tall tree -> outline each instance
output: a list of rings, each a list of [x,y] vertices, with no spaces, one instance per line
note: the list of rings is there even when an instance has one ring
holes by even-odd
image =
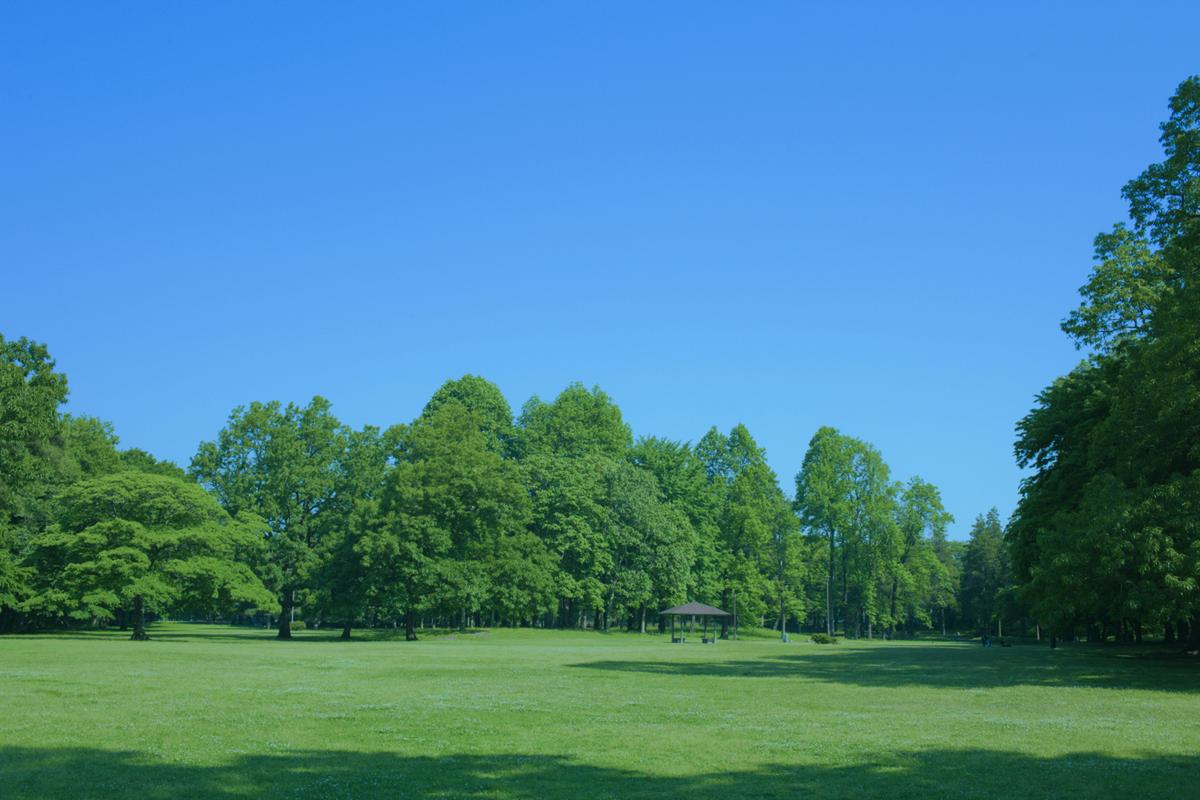
[[[831,637],[835,631],[834,596],[838,545],[844,541],[853,515],[852,498],[854,479],[854,448],[852,440],[830,427],[821,427],[810,441],[802,466],[796,477],[795,507],[806,529],[813,535],[821,538],[825,545],[826,577],[824,590],[826,631]]]
[[[394,594],[395,603],[403,609],[407,638],[416,639],[415,622],[417,614],[432,602],[442,603],[463,621],[478,610],[490,593],[488,563],[508,537],[518,536],[529,522],[529,499],[517,465],[494,452],[476,417],[461,403],[449,403],[419,419],[403,435],[400,462],[388,473],[381,497],[380,516],[361,548],[372,570],[373,585]]]
[[[989,634],[993,625],[998,620],[1002,605],[1002,594],[1008,588],[1010,579],[1008,556],[1004,540],[1004,532],[997,509],[993,508],[985,515],[979,515],[972,526],[964,557],[961,592],[964,614],[984,635]]]
[[[1191,636],[1200,644],[1200,581],[1194,554],[1200,546],[1194,516],[1200,479],[1200,349],[1200,288],[1200,105],[1200,77],[1183,82],[1170,102],[1171,115],[1162,127],[1163,158],[1125,186],[1133,229],[1120,226],[1097,239],[1096,263],[1079,308],[1063,325],[1064,331],[1090,352],[1086,361],[1038,395],[1036,407],[1018,424],[1017,459],[1033,473],[1022,483],[1021,498],[1008,530],[1019,593],[1040,619],[1065,631],[1083,625],[1093,637],[1111,633],[1140,639],[1146,625],[1168,636]]]
[[[27,543],[34,530],[35,506],[52,478],[53,468],[47,457],[54,439],[62,429],[58,409],[67,397],[67,378],[55,370],[55,363],[46,347],[23,338],[13,341],[0,336],[0,629],[14,625],[15,608],[30,592],[30,572],[21,564]]]
[[[278,593],[281,610],[278,638],[291,638],[291,615],[308,583],[310,572],[318,566],[321,540],[339,516],[337,495],[348,438],[347,429],[332,415],[329,401],[317,396],[305,407],[269,402],[236,408],[215,441],[202,442],[189,471],[214,494],[230,515],[247,512],[261,516],[269,522],[268,546],[272,570],[266,581]]]
[[[624,459],[632,442],[632,435],[617,406],[598,386],[588,390],[577,382],[564,389],[552,403],[546,404],[534,396],[524,405],[519,422],[524,453],[553,454],[560,457],[577,457],[587,455],[595,455],[617,460]]]
[[[474,416],[480,429],[487,439],[490,447],[500,453],[510,454],[515,446],[515,432],[513,415],[511,407],[497,386],[482,377],[468,374],[458,379],[447,381],[434,394],[423,409],[422,416],[429,416],[448,403],[457,403],[462,405]]]
[[[952,586],[950,570],[944,558],[947,527],[954,519],[945,511],[938,488],[918,477],[912,477],[903,489],[897,509],[897,546],[889,572],[891,577],[888,621],[892,632],[899,620],[907,620],[910,626],[917,616],[925,622],[930,622],[929,612],[938,607],[944,609],[953,597],[945,590]]]
[[[315,604],[320,613],[342,623],[342,639],[350,639],[354,623],[366,613],[372,593],[369,570],[363,552],[364,540],[379,515],[379,502],[389,461],[402,434],[399,428],[382,435],[375,426],[365,426],[361,431],[348,431],[345,455],[340,464],[334,502],[325,512],[331,519],[327,534],[323,536],[313,572]]]

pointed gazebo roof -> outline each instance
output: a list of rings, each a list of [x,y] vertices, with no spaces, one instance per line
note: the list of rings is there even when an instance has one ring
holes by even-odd
[[[732,616],[730,613],[708,605],[697,602],[692,602],[670,608],[659,613],[663,616],[689,616],[728,617]]]

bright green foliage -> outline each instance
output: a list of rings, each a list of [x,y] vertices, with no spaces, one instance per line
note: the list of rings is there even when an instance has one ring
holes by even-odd
[[[537,536],[527,530],[501,535],[488,574],[490,585],[489,603],[501,623],[511,626],[529,623],[553,611],[556,605],[558,584],[556,580],[558,566],[556,557]]]
[[[1164,151],[1164,161],[1150,166],[1139,176],[1124,187],[1123,195],[1130,203],[1130,215],[1138,230],[1145,230],[1160,248],[1170,248],[1181,243],[1188,247],[1194,246],[1200,223],[1200,76],[1192,76],[1182,82],[1169,102],[1170,118],[1161,125],[1160,141]]]
[[[397,449],[396,440],[404,436],[400,428],[383,435],[375,426],[366,426],[360,431],[346,431],[346,449],[339,463],[335,495],[338,502],[325,512],[333,519],[321,540],[311,576],[314,593],[313,609],[316,616],[341,622],[344,638],[350,638],[353,624],[367,613],[373,592],[370,571],[363,553],[363,544],[378,516],[381,493],[391,452]]]
[[[914,622],[932,625],[934,613],[945,609],[954,602],[955,576],[945,544],[947,527],[954,519],[943,507],[940,493],[936,486],[914,476],[902,490],[897,508],[897,535],[888,571],[891,577],[888,622],[892,629],[898,624],[906,625],[911,635]]]
[[[1010,574],[1009,557],[1004,542],[1004,534],[997,509],[993,508],[985,516],[980,515],[973,524],[963,558],[961,599],[965,620],[987,635],[1001,616],[1005,592],[1010,588]]]
[[[840,618],[848,632],[872,634],[874,625],[890,621],[890,596],[882,590],[895,574],[905,551],[901,533],[897,530],[896,487],[890,480],[888,467],[876,448],[825,426],[813,437],[796,481],[795,507],[811,537],[822,542],[826,569],[824,583],[826,633],[832,635]]]
[[[44,346],[23,338],[12,342],[0,335],[0,630],[7,625],[6,621],[20,601],[28,595],[30,574],[22,565],[22,556],[37,510],[38,501],[54,478],[52,466],[47,457],[53,439],[62,429],[57,407],[67,398],[66,376],[54,371],[55,363]]]
[[[695,450],[718,502],[716,536],[713,546],[713,573],[704,577],[719,606],[732,612],[741,620],[753,625],[762,624],[772,610],[778,611],[797,596],[788,583],[791,576],[788,560],[795,552],[788,541],[798,528],[779,487],[775,474],[766,464],[765,454],[744,425],[738,424],[726,436],[712,427],[698,443]],[[707,547],[700,551],[708,557]]]
[[[694,553],[684,594],[688,598],[716,605],[721,603],[720,519],[726,486],[723,482],[709,482],[705,464],[696,450],[686,444],[653,437],[639,439],[630,452],[630,461],[653,475],[664,502],[685,516],[691,528]]]
[[[23,607],[34,616],[96,622],[112,620],[126,611],[131,612],[135,639],[145,638],[144,613],[182,610],[228,614],[248,609],[274,609],[274,599],[247,565],[255,560],[254,551],[262,548],[265,525],[253,518],[231,519],[199,485],[175,478],[131,471],[125,471],[76,483],[59,498],[57,523],[34,540],[34,561],[40,580],[37,592]]]
[[[604,535],[607,520],[605,476],[617,463],[602,456],[588,455],[575,458],[561,458],[546,453],[527,456],[524,462],[532,500],[532,530],[555,556],[559,566],[555,576],[558,597],[557,620],[560,626],[582,626],[588,613],[602,608],[604,603],[603,576],[611,571],[611,558]]]
[[[474,415],[481,430],[488,440],[490,447],[501,453],[510,453],[515,445],[515,432],[511,407],[497,386],[484,378],[468,374],[456,380],[449,380],[439,388],[425,406],[421,416],[429,416],[448,403],[459,403]]]
[[[414,638],[417,614],[441,606],[463,622],[480,610],[491,594],[490,561],[503,546],[533,546],[529,540],[510,541],[521,533],[529,521],[529,501],[518,466],[494,451],[476,416],[460,403],[448,403],[419,419],[403,434],[401,460],[387,475],[381,498],[379,517],[360,547],[373,574],[372,585],[392,595],[392,602],[403,611],[408,638]]]
[[[186,472],[175,463],[157,458],[143,450],[132,448],[119,453],[121,468],[164,475],[181,479],[191,479]]]
[[[191,465],[191,473],[217,497],[223,507],[234,516],[246,511],[265,518],[270,526],[268,545],[270,570],[263,578],[278,594],[282,611],[278,634],[281,639],[290,637],[290,612],[300,599],[299,593],[309,586],[310,574],[320,565],[321,541],[334,525],[344,523],[352,507],[352,498],[337,494],[343,480],[342,465],[347,448],[348,432],[331,413],[329,401],[316,396],[306,407],[257,402],[235,409],[216,441],[202,443]]]
[[[59,434],[61,423],[57,410],[67,397],[67,377],[54,371],[55,363],[44,346],[23,338],[15,341],[7,340],[0,336],[0,515],[0,523],[19,519],[25,508],[25,494],[39,483],[49,480],[46,450],[51,439]]]
[[[1084,302],[1062,323],[1062,329],[1081,347],[1087,346],[1100,350],[1107,350],[1124,339],[1141,336],[1146,333],[1151,313],[1169,287],[1171,276],[1169,267],[1145,239],[1122,224],[1117,224],[1111,233],[1098,234],[1095,241],[1095,266],[1087,284],[1079,289]]]
[[[523,408],[519,422],[523,452],[530,454],[543,454],[552,453],[560,457],[601,456],[616,460],[623,460],[632,442],[632,435],[629,427],[623,420],[619,409],[599,387],[588,390],[578,383],[569,386],[550,404],[544,403],[536,397],[530,399]]]
[[[832,637],[835,629],[834,592],[839,544],[844,547],[852,517],[853,465],[853,442],[832,427],[822,427],[811,439],[802,467],[796,478],[795,506],[804,526],[812,536],[823,539],[827,566],[824,584],[826,633]]]
[[[603,536],[607,557],[608,572],[600,577],[604,590],[604,628],[613,619],[636,617],[639,628],[644,631],[647,614],[685,600],[690,570],[695,557],[694,531],[684,514],[674,507],[662,502],[656,480],[652,474],[627,463],[613,464],[605,476],[606,510]]]

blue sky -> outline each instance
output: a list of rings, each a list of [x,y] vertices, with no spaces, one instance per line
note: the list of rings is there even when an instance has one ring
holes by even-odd
[[[112,420],[123,442],[184,463],[241,402],[325,395],[352,425],[409,421],[443,380],[472,372],[497,382],[516,410],[533,393],[549,399],[572,380],[599,385],[615,398],[636,433],[695,440],[710,426],[748,425],[789,491],[811,434],[827,423],[876,444],[900,480],[918,474],[941,487],[958,536],[990,505],[1011,512],[1020,476],[1012,457],[1013,423],[1031,407],[1035,393],[1080,358],[1058,329],[1090,267],[1092,236],[1125,216],[1119,188],[1158,156],[1157,129],[1175,85],[1200,69],[1200,4],[710,4],[26,4],[0,10],[0,333],[46,341],[71,381],[70,411]]]

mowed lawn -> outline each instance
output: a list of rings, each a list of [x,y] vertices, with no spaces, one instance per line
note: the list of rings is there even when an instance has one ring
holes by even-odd
[[[153,641],[135,644],[116,633],[0,637],[0,798],[335,798],[358,797],[527,798],[997,797],[1200,797],[1200,670],[1194,659],[1134,658],[1115,648],[992,647],[944,642],[811,644],[758,638],[709,646],[668,644],[659,636],[521,630],[434,637],[412,644],[363,634],[360,641],[336,642],[336,632],[310,632],[291,642],[276,642],[267,631],[165,623],[152,628]]]

